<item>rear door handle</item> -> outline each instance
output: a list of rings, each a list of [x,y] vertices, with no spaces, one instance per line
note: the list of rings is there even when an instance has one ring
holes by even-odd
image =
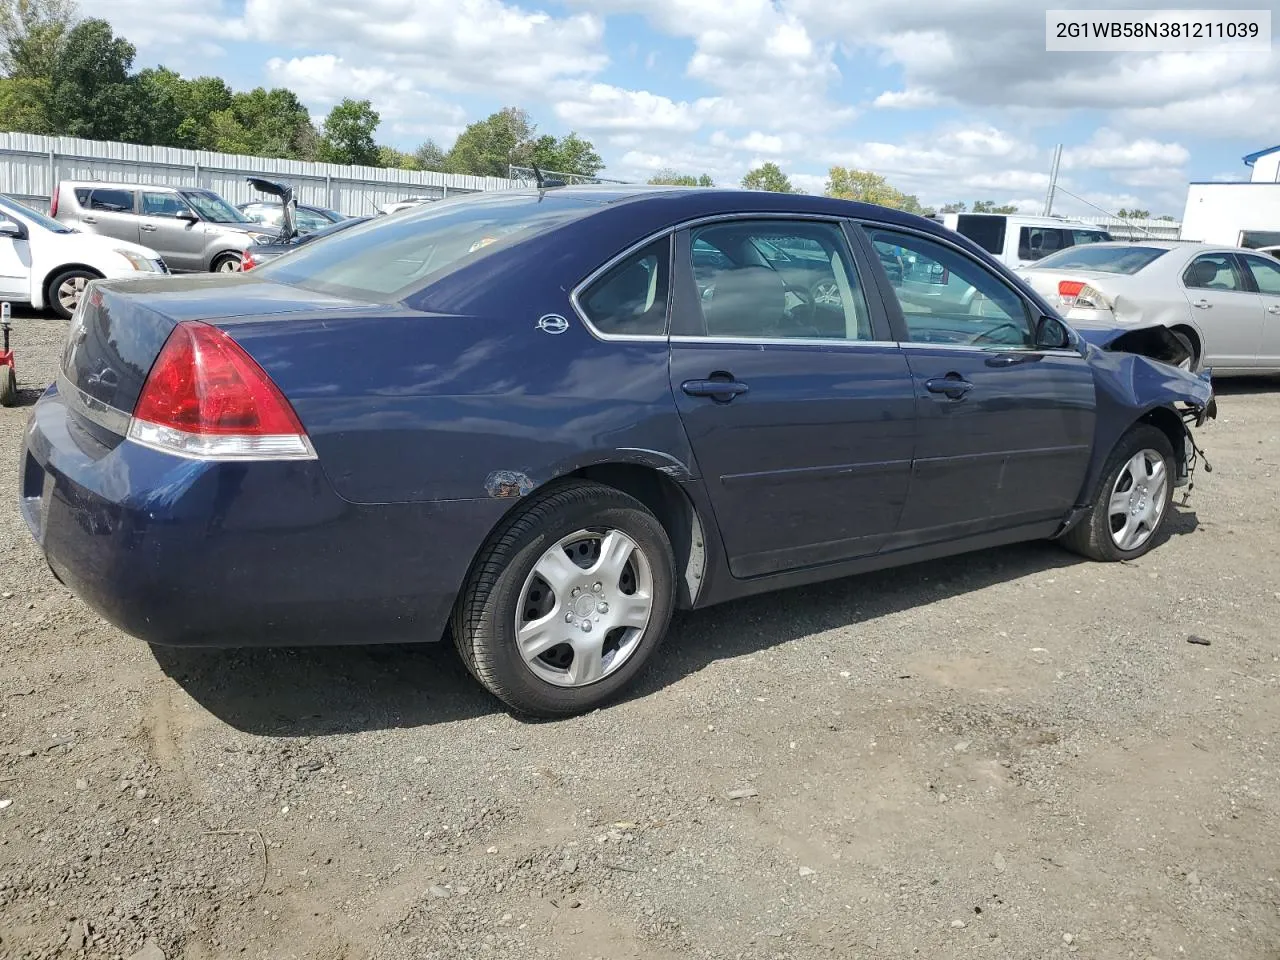
[[[727,403],[739,395],[748,392],[749,387],[745,384],[732,379],[714,379],[690,380],[682,383],[682,389],[687,395],[697,397],[708,397],[718,402]]]
[[[952,399],[960,399],[973,388],[973,384],[961,378],[957,375],[948,375],[947,377],[935,378],[926,381],[926,387],[930,392],[943,394]]]
[[[1200,309],[1209,309],[1213,305],[1206,300],[1202,299],[1192,303],[1193,306]]]
[[[97,222],[96,218],[89,216],[82,217],[82,222],[87,223],[94,224],[98,223]]]
[[[1268,307],[1268,312],[1272,314],[1280,314],[1280,304],[1274,304]]]
[[[144,224],[140,226],[140,230],[147,232],[153,232],[157,229],[155,225],[148,224]]]

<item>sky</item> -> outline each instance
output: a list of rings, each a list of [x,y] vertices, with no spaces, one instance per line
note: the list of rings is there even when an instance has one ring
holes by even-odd
[[[1181,218],[1188,180],[1248,180],[1242,155],[1280,143],[1280,59],[1275,52],[1119,53],[1045,52],[1045,9],[1066,6],[1010,0],[566,0],[81,0],[81,14],[105,18],[137,47],[136,68],[162,64],[187,75],[218,74],[236,90],[283,85],[294,90],[318,119],[344,97],[368,98],[382,117],[378,142],[409,150],[430,137],[446,149],[465,125],[509,104],[526,108],[542,134],[576,132],[592,140],[607,164],[600,176],[640,181],[667,167],[735,185],[747,170],[768,160],[779,164],[799,189],[821,193],[831,165],[870,169],[928,205],[988,199],[1041,213],[1056,143],[1064,145],[1059,186],[1107,211],[1136,207]],[[1097,214],[1098,210],[1059,191],[1054,213]],[[1125,0],[1126,8],[1190,6]],[[1270,9],[1280,29],[1279,0],[1249,6]]]

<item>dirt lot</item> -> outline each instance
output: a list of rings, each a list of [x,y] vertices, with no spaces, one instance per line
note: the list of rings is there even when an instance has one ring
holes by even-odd
[[[1219,421],[1201,432],[1214,468],[1176,515],[1169,540],[1137,564],[1104,566],[1080,562],[1051,545],[1030,545],[775,595],[681,617],[663,654],[631,701],[569,722],[525,724],[496,709],[444,646],[259,652],[155,651],[107,626],[52,580],[17,513],[14,467],[28,408],[0,410],[0,598],[0,957],[129,957],[154,940],[145,958],[218,958],[711,958],[905,957],[1280,958],[1279,563],[1280,382],[1224,385]],[[27,404],[51,375],[64,324],[26,318],[16,334]]]

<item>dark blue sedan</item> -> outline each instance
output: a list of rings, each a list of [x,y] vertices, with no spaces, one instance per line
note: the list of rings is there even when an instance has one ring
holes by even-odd
[[[1157,543],[1176,486],[1187,484],[1198,457],[1191,430],[1215,413],[1210,382],[1152,358],[1084,342],[1029,288],[968,240],[924,218],[826,198],[711,189],[559,188],[474,195],[354,227],[245,274],[95,282],[73,318],[58,377],[33,410],[21,463],[21,508],[56,577],[122,630],[160,645],[329,644],[452,639],[474,677],[516,711],[554,717],[594,708],[627,686],[664,638],[673,610],[1016,541],[1052,538],[1097,561],[1133,559]]]

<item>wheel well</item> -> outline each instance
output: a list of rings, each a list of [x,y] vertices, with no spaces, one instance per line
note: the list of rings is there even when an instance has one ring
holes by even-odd
[[[1177,332],[1185,336],[1191,342],[1195,355],[1194,360],[1202,359],[1202,344],[1200,338],[1194,329],[1189,326],[1183,325],[1177,325],[1170,328],[1172,331]]]
[[[71,270],[81,270],[100,278],[104,276],[99,270],[86,264],[78,263],[69,263],[59,265],[53,269],[44,277],[41,287],[45,305],[48,306],[52,300],[52,282],[60,275]]]
[[[675,481],[653,468],[632,464],[601,464],[580,469],[560,479],[582,479],[610,486],[637,499],[649,509],[664,527],[672,544],[677,575],[677,606],[687,610],[696,600],[705,579],[705,529],[691,500]]]
[[[210,259],[210,266],[211,270],[221,260],[227,257],[234,257],[237,259],[241,259],[243,255],[242,251],[231,249],[216,252]]]
[[[1143,415],[1138,422],[1148,423],[1156,427],[1166,434],[1173,448],[1175,456],[1175,472],[1180,479],[1185,476],[1186,462],[1186,431],[1182,419],[1172,410],[1166,407],[1158,407]]]

